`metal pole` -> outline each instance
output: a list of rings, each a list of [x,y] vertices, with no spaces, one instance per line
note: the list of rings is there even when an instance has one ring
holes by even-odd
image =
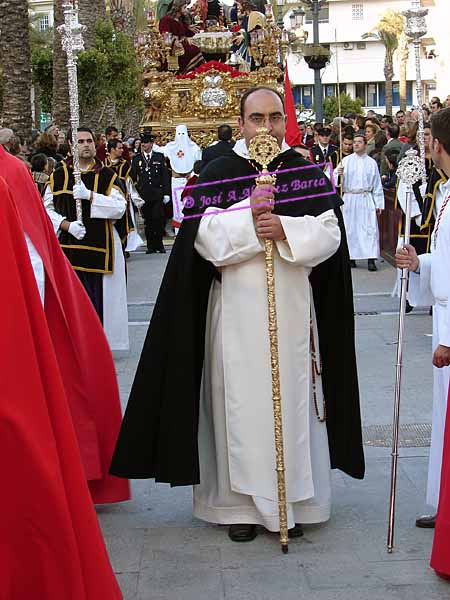
[[[321,78],[321,68],[314,68],[314,94],[315,104],[316,122],[323,123],[323,88]],[[319,4],[319,0],[313,0],[312,10],[313,28],[313,44],[319,44],[319,15],[320,9]]]
[[[423,95],[423,87],[421,75],[421,38],[426,35],[427,31],[426,17],[428,13],[428,9],[422,8],[420,0],[412,0],[412,4],[411,9],[404,11],[403,14],[406,18],[406,23],[405,32],[406,36],[412,40],[414,46],[416,77],[416,90],[419,116],[417,137],[422,167],[422,182],[426,182],[426,158],[425,153],[424,130]]]
[[[392,553],[394,542],[395,514],[398,458],[400,417],[401,383],[403,363],[404,328],[406,309],[406,295],[409,274],[407,269],[402,269],[401,278],[401,287],[397,345],[396,375],[394,407],[393,430],[391,460],[391,472],[388,529],[387,542],[387,553]],[[411,149],[406,153],[406,157],[401,161],[397,172],[399,179],[407,185],[404,244],[409,244],[410,240],[411,218],[411,209],[413,189],[413,185],[422,178],[421,161],[415,150]]]
[[[72,135],[72,144],[73,170],[75,182],[77,184],[81,183],[81,172],[79,164],[78,139],[79,115],[79,104],[77,74],[77,60],[76,51],[83,49],[82,33],[86,28],[78,24],[78,7],[70,0],[63,0],[64,24],[57,28],[62,37],[62,46],[67,56],[67,67],[70,109],[70,120]],[[82,222],[82,204],[80,199],[75,199],[77,220]]]

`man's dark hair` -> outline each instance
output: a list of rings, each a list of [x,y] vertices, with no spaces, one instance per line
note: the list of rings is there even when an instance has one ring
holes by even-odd
[[[353,141],[356,136],[356,135],[352,134],[354,133],[349,132],[345,132],[342,139],[349,140]]]
[[[93,130],[87,127],[82,126],[77,129],[78,134],[79,133],[84,132],[90,133],[92,137],[93,141],[94,139],[94,135]],[[67,139],[70,144],[72,143],[72,128],[69,128],[67,135]]]
[[[398,158],[400,153],[399,149],[393,148],[395,149],[390,149],[386,150],[385,154],[385,158],[390,162],[394,169],[396,169],[398,165]]]
[[[105,130],[105,134],[106,136],[110,136],[112,132],[117,133],[118,133],[118,129],[116,127],[112,126],[108,126]]]
[[[259,86],[257,87],[253,87],[245,91],[240,100],[240,114],[241,118],[244,118],[245,104],[249,96],[258,91],[263,90],[271,92],[278,96],[284,108],[284,98],[280,92],[275,89],[268,86]]]
[[[47,156],[43,153],[39,153],[32,156],[32,157],[30,161],[31,167],[31,171],[34,172],[43,172],[48,162],[48,160]]]
[[[363,139],[364,143],[367,144],[367,140],[365,136],[365,135],[358,133],[357,132],[354,136],[353,140],[355,141],[358,137],[359,138]]]
[[[123,141],[120,139],[116,138],[108,141],[107,145],[107,149],[109,153],[113,148],[115,150],[119,144],[123,144]]]
[[[389,124],[393,124],[394,121],[392,116],[390,115],[383,115],[382,120],[383,120]]]
[[[431,133],[434,138],[438,139],[443,146],[447,154],[450,155],[450,108],[446,108],[434,114],[431,119]]]
[[[203,165],[203,161],[202,160],[198,160],[194,162],[193,169],[194,173],[197,175],[199,174],[201,170]]]
[[[400,132],[400,126],[399,128],[398,124],[391,124],[389,125],[388,125],[387,129],[391,138],[398,139]]]
[[[405,114],[403,110],[398,110],[396,113],[397,118],[400,114],[403,115]]]
[[[227,124],[223,124],[218,127],[218,139],[221,141],[225,141],[227,142],[231,140],[233,134],[231,126]]]

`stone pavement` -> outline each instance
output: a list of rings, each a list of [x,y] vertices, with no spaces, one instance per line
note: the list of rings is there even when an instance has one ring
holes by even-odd
[[[333,511],[331,520],[324,525],[306,527],[304,537],[290,542],[288,555],[281,555],[276,535],[262,532],[252,544],[234,544],[227,538],[227,528],[208,525],[191,517],[191,489],[156,485],[150,481],[133,482],[133,500],[118,506],[97,508],[113,564],[126,600],[347,600],[442,600],[450,598],[450,584],[440,581],[428,566],[433,532],[414,528],[414,520],[424,509],[428,449],[426,440],[431,413],[431,319],[425,309],[408,314],[401,416],[403,425],[422,425],[420,436],[413,427],[407,433],[399,464],[396,545],[394,553],[388,556],[385,549],[390,467],[390,448],[381,445],[388,439],[392,415],[397,327],[396,301],[389,296],[395,277],[395,270],[384,262],[377,273],[368,273],[361,263],[354,272],[358,362],[366,444],[367,475],[364,481],[355,481],[339,472],[333,472]],[[167,256],[133,254],[129,262],[129,308],[132,349],[130,357],[117,362],[121,393],[125,405]],[[373,425],[379,425],[378,437],[373,435]]]

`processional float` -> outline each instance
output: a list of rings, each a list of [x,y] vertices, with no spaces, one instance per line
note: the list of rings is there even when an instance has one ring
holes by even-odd
[[[405,34],[413,41],[415,56],[417,96],[419,118],[419,124],[417,136],[420,154],[419,156],[415,150],[409,150],[404,159],[400,161],[397,173],[400,180],[406,185],[406,199],[404,243],[409,245],[410,239],[411,217],[411,208],[413,197],[413,185],[419,181],[426,182],[423,100],[420,58],[421,38],[427,33],[426,18],[428,10],[420,6],[420,0],[413,0],[411,9],[404,11],[406,22]],[[403,364],[403,353],[406,306],[406,298],[409,276],[408,269],[402,269],[401,279],[400,303],[398,329],[395,392],[392,442],[391,469],[387,547],[388,553],[392,553],[394,545],[395,515],[400,419],[401,383]]]
[[[56,28],[61,36],[62,48],[66,52],[67,60],[68,85],[70,109],[70,121],[72,136],[73,173],[74,173],[75,184],[81,184],[81,172],[79,164],[78,138],[79,118],[79,104],[77,70],[77,52],[84,50],[84,44],[82,35],[86,28],[78,22],[78,5],[77,0],[62,0],[62,6],[64,17],[64,24]],[[76,212],[77,220],[82,222],[82,204],[80,199],[76,199]]]

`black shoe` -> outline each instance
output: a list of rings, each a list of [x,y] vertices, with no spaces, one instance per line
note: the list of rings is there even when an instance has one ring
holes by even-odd
[[[410,304],[408,300],[406,300],[406,304],[405,313],[407,314],[413,311],[414,309],[414,307]]]
[[[247,542],[252,541],[256,538],[257,534],[257,530],[256,525],[252,524],[234,524],[229,526],[229,536],[232,541],[237,542]]]
[[[373,272],[377,271],[377,267],[374,259],[369,259],[368,262],[368,271]]]
[[[146,250],[146,254],[151,254],[156,253],[156,250],[154,249],[150,249],[150,248]]]
[[[417,528],[428,528],[435,529],[436,515],[425,515],[418,518],[415,523]]]
[[[166,254],[166,248],[165,250],[164,246],[161,247],[156,251],[162,254]]]
[[[296,525],[292,528],[288,530],[288,537],[291,539],[301,537],[304,535],[302,527],[300,524],[294,524]]]
[[[351,268],[355,268],[357,267],[356,262],[355,260],[350,260],[350,266]]]

